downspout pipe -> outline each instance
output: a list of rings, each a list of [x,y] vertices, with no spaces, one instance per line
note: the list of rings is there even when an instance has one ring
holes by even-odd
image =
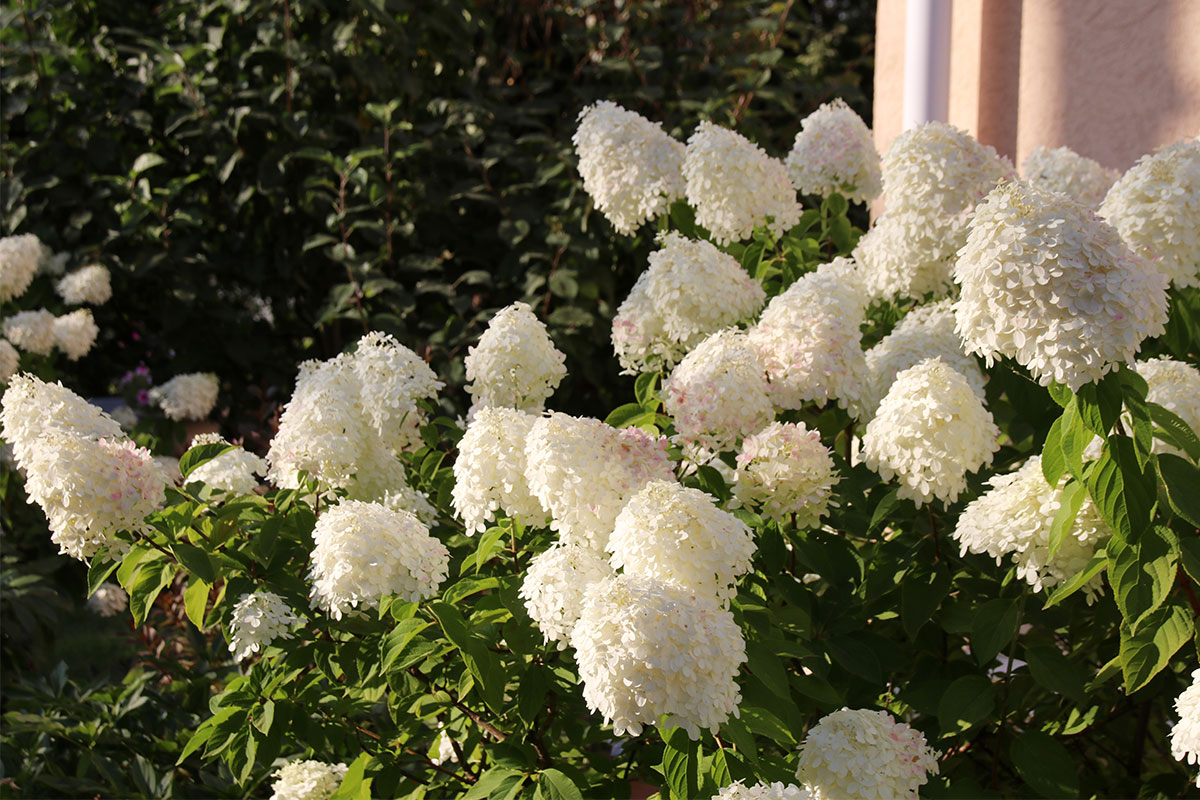
[[[906,17],[903,112],[902,121],[905,130],[929,121],[948,121],[952,0],[906,0]]]

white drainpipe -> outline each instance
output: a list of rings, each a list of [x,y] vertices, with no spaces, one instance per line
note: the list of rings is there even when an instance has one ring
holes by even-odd
[[[951,20],[951,0],[906,0],[906,21],[903,114],[903,126],[905,130],[929,121],[948,121]]]

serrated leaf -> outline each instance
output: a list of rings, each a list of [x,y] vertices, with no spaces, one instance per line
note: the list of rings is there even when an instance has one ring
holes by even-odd
[[[428,608],[435,616],[447,637],[462,653],[467,666],[475,680],[484,701],[493,712],[498,714],[502,713],[503,695],[506,681],[503,672],[493,666],[495,660],[483,641],[474,634],[470,632],[460,612],[452,606],[444,602],[430,602]]]
[[[919,630],[930,618],[948,594],[951,586],[951,578],[949,573],[939,565],[935,565],[933,571],[925,574],[908,573],[901,582],[901,621],[905,632],[910,638],[914,638]]]
[[[184,542],[173,542],[170,547],[178,560],[189,572],[211,585],[216,579],[216,572],[213,564],[208,554],[200,548]]]
[[[429,622],[418,618],[409,618],[398,622],[394,628],[384,637],[381,646],[381,669],[386,674],[405,651],[415,636],[431,626]]]
[[[971,629],[970,642],[971,650],[980,666],[989,664],[1004,647],[1011,641],[1017,630],[1019,611],[1018,602],[1014,599],[994,599],[978,607]]]
[[[1171,454],[1160,454],[1157,458],[1158,472],[1162,479],[1169,505],[1174,513],[1195,527],[1200,528],[1200,470],[1181,457]]]
[[[987,717],[994,707],[994,696],[995,690],[990,680],[983,675],[965,675],[957,679],[947,687],[938,704],[938,713],[939,725],[943,736],[961,733],[969,729]]]
[[[1100,382],[1081,386],[1076,395],[1076,406],[1084,426],[1093,433],[1102,437],[1107,436],[1119,418],[1123,404],[1122,380],[1120,374],[1114,371],[1107,374]]]
[[[203,464],[227,452],[237,449],[235,446],[223,443],[211,443],[190,448],[181,458],[179,468],[184,480],[197,468]]]
[[[870,535],[884,525],[885,522],[889,519],[891,514],[900,503],[898,496],[898,489],[893,488],[884,495],[873,511],[871,520],[869,524],[867,534]]]
[[[1132,442],[1127,436],[1113,435],[1108,438],[1108,446],[1099,460],[1088,470],[1085,481],[1096,508],[1117,537],[1127,540],[1139,536],[1149,523],[1157,486],[1151,474],[1138,466]]]
[[[551,768],[542,771],[538,778],[538,787],[544,797],[548,800],[583,800],[583,795],[572,780],[559,770]]]
[[[1087,694],[1084,677],[1080,668],[1069,660],[1057,647],[1045,645],[1025,649],[1025,657],[1033,677],[1042,687],[1054,693],[1068,697],[1078,705],[1085,705],[1087,698]]]
[[[699,789],[698,762],[698,742],[692,740],[683,728],[675,728],[663,733],[664,747],[661,769],[669,790],[671,800],[685,800],[696,797]]]
[[[1145,619],[1135,634],[1122,625],[1119,657],[1127,693],[1132,694],[1144,686],[1165,667],[1174,653],[1191,638],[1194,628],[1192,616],[1183,606],[1171,603],[1160,607]]]
[[[1117,605],[1131,633],[1136,633],[1141,622],[1165,600],[1174,582],[1179,555],[1178,541],[1170,529],[1160,525],[1149,527],[1135,542],[1124,542],[1114,537],[1108,545],[1109,579]]]
[[[613,410],[605,419],[605,423],[615,428],[635,427],[654,423],[656,419],[656,414],[647,410],[637,403],[628,403],[620,406]]]
[[[1049,534],[1049,557],[1053,558],[1067,535],[1074,525],[1077,514],[1087,493],[1086,486],[1073,480],[1067,483],[1063,488],[1060,505],[1054,516]]]
[[[1056,486],[1067,469],[1067,464],[1062,445],[1062,431],[1065,415],[1060,415],[1052,424],[1043,445],[1040,463],[1043,475],[1049,485]]]
[[[1064,746],[1042,731],[1030,730],[1023,733],[1011,743],[1010,753],[1019,774],[1036,792],[1045,798],[1077,797],[1079,793],[1078,780],[1073,759]]]
[[[774,650],[764,643],[755,641],[746,642],[746,652],[747,656],[746,667],[750,673],[754,675],[774,694],[782,699],[790,696],[787,673],[781,660]]]
[[[1132,436],[1139,465],[1144,466],[1152,454],[1153,440],[1153,423],[1150,412],[1143,395],[1139,395],[1132,386],[1126,385],[1122,387],[1125,405],[1129,412],[1129,419],[1132,429]]]
[[[89,564],[87,579],[87,596],[90,597],[120,565],[120,561],[112,561],[108,559],[108,552],[105,550],[94,555]]]
[[[651,412],[657,412],[660,405],[660,397],[658,391],[658,384],[660,377],[659,372],[647,372],[639,375],[635,381],[635,397],[639,405],[645,410]]]
[[[371,800],[370,786],[372,779],[365,778],[365,770],[372,757],[369,753],[363,752],[350,765],[337,789],[329,796],[329,800]]]
[[[184,593],[185,611],[190,621],[201,631],[205,630],[204,621],[211,585],[194,576],[189,579],[187,588]]]
[[[1193,537],[1188,537],[1180,540],[1181,557],[1180,562],[1185,573],[1196,584],[1200,585],[1200,539]]]
[[[135,625],[141,625],[148,615],[149,609],[164,587],[171,582],[175,575],[175,569],[169,564],[147,566],[140,571],[132,587],[129,591],[129,608],[133,616]]]
[[[1106,568],[1108,563],[1106,550],[1102,548],[1095,552],[1086,567],[1070,579],[1056,587],[1050,594],[1046,600],[1044,607],[1049,608],[1059,603],[1082,588],[1098,574]]]
[[[1168,436],[1159,436],[1177,449],[1187,453],[1190,459],[1194,462],[1200,461],[1200,439],[1187,423],[1175,413],[1156,403],[1147,403],[1150,415],[1155,422]]]

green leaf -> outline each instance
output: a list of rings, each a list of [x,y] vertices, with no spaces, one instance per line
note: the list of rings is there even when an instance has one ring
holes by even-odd
[[[134,619],[135,625],[140,625],[144,622],[153,603],[164,587],[172,581],[175,575],[175,570],[172,565],[166,564],[148,566],[140,571],[129,594],[129,607]]]
[[[1014,599],[994,599],[979,607],[971,628],[970,642],[971,650],[980,666],[990,664],[1003,647],[1011,641],[1017,630],[1019,613],[1018,601]]]
[[[1164,453],[1157,456],[1158,471],[1163,483],[1168,502],[1173,512],[1194,527],[1200,528],[1200,470],[1179,456]]]
[[[1072,480],[1064,486],[1060,505],[1054,516],[1049,534],[1049,558],[1053,558],[1067,535],[1074,525],[1077,514],[1087,493],[1085,485]]]
[[[1173,603],[1162,606],[1150,614],[1134,635],[1122,625],[1119,657],[1127,693],[1131,694],[1139,690],[1164,668],[1177,650],[1191,638],[1194,628],[1192,616],[1183,606]]]
[[[93,556],[89,565],[87,577],[87,596],[90,597],[120,565],[119,561],[109,561],[107,549]]]
[[[1100,547],[1094,554],[1085,568],[1070,579],[1057,587],[1051,592],[1046,600],[1044,607],[1049,608],[1059,603],[1082,588],[1098,574],[1106,568],[1108,562],[1106,550]]]
[[[868,536],[882,527],[889,520],[892,513],[900,503],[898,496],[898,489],[893,488],[883,496],[874,510],[867,531]]]
[[[1049,645],[1042,645],[1025,649],[1025,658],[1030,668],[1030,672],[1039,685],[1051,692],[1068,697],[1078,705],[1083,706],[1087,700],[1086,683],[1081,669],[1073,663],[1056,647]]]
[[[1170,529],[1158,524],[1149,528],[1135,542],[1123,542],[1114,536],[1107,547],[1109,564],[1108,573],[1115,600],[1131,633],[1136,633],[1142,620],[1162,604],[1174,583],[1179,554],[1178,540]]]
[[[370,786],[373,780],[365,777],[365,770],[372,757],[369,753],[363,752],[349,766],[338,788],[329,796],[329,800],[371,800]]]
[[[1034,791],[1046,798],[1056,798],[1077,797],[1080,792],[1073,758],[1063,745],[1045,733],[1030,729],[1014,739],[1010,748],[1010,754],[1019,774]]]
[[[549,800],[583,800],[583,795],[574,783],[561,771],[552,768],[541,771],[538,780],[538,787],[543,797]]]
[[[781,698],[788,698],[790,694],[787,673],[781,660],[774,649],[762,642],[751,641],[746,643],[746,651],[747,655],[746,668],[762,682],[770,692]]]
[[[156,153],[148,152],[140,155],[135,159],[130,172],[131,177],[135,177],[148,170],[166,163],[166,158]]]
[[[207,583],[211,584],[216,581],[216,572],[213,564],[208,554],[200,548],[183,542],[175,542],[170,545],[172,551],[181,564],[191,573]]]
[[[182,764],[188,756],[207,743],[220,723],[231,717],[242,709],[234,707],[221,708],[215,715],[201,724],[188,740],[176,762],[176,765]]]
[[[187,588],[184,593],[185,611],[190,621],[201,631],[205,631],[204,621],[211,585],[199,578],[194,576],[189,579]]]
[[[1152,420],[1161,428],[1163,433],[1160,437],[1179,450],[1186,453],[1193,462],[1200,461],[1200,439],[1187,423],[1172,411],[1156,403],[1147,403]]]
[[[1180,540],[1181,560],[1181,565],[1184,571],[1192,581],[1200,585],[1200,538],[1192,537],[1187,537]]]
[[[270,732],[274,719],[275,705],[274,701],[268,699],[263,703],[262,710],[253,722],[254,727],[266,735]]]
[[[1047,387],[1051,397],[1057,405],[1065,409],[1071,402],[1074,398],[1074,395],[1068,386],[1054,382]]]
[[[706,465],[702,465],[697,468],[697,476],[703,489],[719,501],[728,501],[732,495],[722,475],[716,468]]]
[[[382,672],[387,673],[403,653],[415,636],[430,627],[430,623],[422,619],[410,618],[398,622],[394,628],[383,638],[381,646],[382,659],[381,664]]]
[[[655,423],[656,414],[647,410],[637,403],[628,403],[620,406],[613,410],[605,419],[605,423],[615,428],[636,427]]]
[[[698,742],[692,740],[683,728],[675,728],[663,733],[664,748],[661,769],[669,791],[670,800],[686,800],[697,797],[699,789],[698,762]]]
[[[1056,486],[1067,469],[1067,464],[1062,445],[1062,432],[1065,416],[1065,412],[1052,423],[1043,446],[1041,458],[1041,466],[1044,477],[1049,485]]]
[[[647,372],[639,375],[635,381],[635,397],[639,405],[645,410],[651,412],[657,412],[660,405],[660,397],[658,391],[658,384],[660,377],[659,372]]]
[[[1095,438],[1094,434],[1086,428],[1080,417],[1075,403],[1070,403],[1064,411],[1062,417],[1062,425],[1060,433],[1060,446],[1065,459],[1067,468],[1077,479],[1082,478],[1083,468],[1083,453],[1086,448]]]
[[[1152,454],[1153,438],[1153,422],[1145,400],[1132,386],[1124,385],[1123,392],[1125,405],[1129,412],[1135,451],[1139,465],[1144,466]]]
[[[1098,510],[1115,535],[1126,540],[1139,536],[1149,523],[1157,486],[1152,474],[1138,466],[1131,438],[1120,435],[1111,435],[1108,440],[1108,446],[1102,456],[1089,470],[1085,478],[1089,493]]]
[[[496,714],[502,713],[503,695],[506,682],[504,673],[497,666],[493,666],[495,660],[483,641],[468,630],[465,620],[457,609],[443,602],[431,602],[428,607],[437,619],[448,639],[462,652],[467,666],[473,677],[485,703]]]
[[[939,726],[943,736],[958,734],[966,731],[987,717],[993,711],[995,690],[991,681],[984,675],[965,675],[952,682],[942,696],[938,705]]]
[[[476,572],[493,557],[496,551],[503,546],[502,538],[509,532],[507,528],[498,525],[487,529],[479,539],[479,543],[473,558],[474,566]]]
[[[773,714],[765,709],[753,706],[743,706],[740,711],[740,721],[748,729],[753,732],[766,737],[786,748],[795,745],[796,741],[791,731]]]
[[[499,789],[502,784],[514,775],[519,776],[524,774],[508,767],[494,766],[481,775],[478,781],[472,786],[470,790],[461,796],[461,800],[490,800]]]
[[[182,476],[186,479],[195,469],[213,459],[227,452],[237,449],[235,446],[223,443],[213,443],[196,446],[190,449],[181,457],[179,468]]]
[[[936,564],[932,572],[922,574],[909,572],[901,582],[901,621],[906,634],[912,639],[930,618],[948,594],[951,586],[950,572]]]
[[[1093,433],[1105,438],[1119,419],[1123,404],[1122,379],[1118,371],[1108,373],[1100,382],[1082,386],[1076,394],[1076,404],[1084,426]]]

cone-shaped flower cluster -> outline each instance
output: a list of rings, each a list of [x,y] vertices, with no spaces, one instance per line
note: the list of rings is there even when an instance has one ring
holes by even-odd
[[[1022,165],[1022,177],[1033,186],[1045,191],[1063,194],[1092,209],[1098,208],[1113,184],[1121,176],[1118,171],[1105,168],[1097,162],[1076,153],[1068,147],[1050,148],[1039,146],[1029,153]]]
[[[518,302],[501,310],[493,317],[478,344],[470,348],[464,363],[469,383],[467,389],[474,401],[472,409],[498,406],[539,412],[566,374],[565,355],[554,347],[543,323],[536,317],[528,304]]]
[[[927,782],[929,773],[938,774],[937,753],[927,746],[923,734],[882,711],[844,708],[821,719],[808,733],[801,747],[797,777],[813,800],[866,800],[870,798],[918,798],[918,788]]]
[[[789,175],[796,189],[803,194],[829,196],[837,191],[851,201],[866,202],[878,196],[882,192],[880,157],[875,147],[870,129],[842,98],[823,105],[803,120],[786,161]]]
[[[774,422],[763,430],[745,439],[737,459],[738,466],[733,488],[735,495],[742,504],[761,508],[763,515],[781,521],[794,516],[794,524],[800,528],[817,526],[832,504],[831,497],[837,478],[831,453],[821,442],[819,432],[809,429],[802,423]]]

